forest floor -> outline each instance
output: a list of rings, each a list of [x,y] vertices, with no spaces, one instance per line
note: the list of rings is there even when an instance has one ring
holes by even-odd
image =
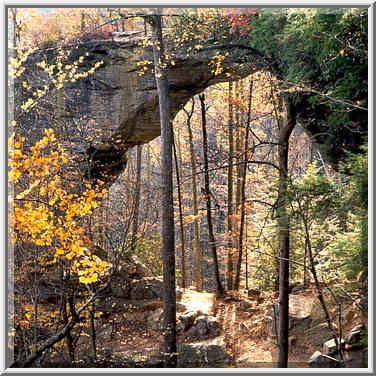
[[[277,367],[278,349],[276,338],[271,335],[271,323],[270,318],[273,304],[278,301],[278,294],[271,292],[265,292],[255,299],[249,299],[245,293],[232,291],[229,297],[217,301],[217,316],[222,325],[226,346],[232,358],[231,367],[240,368],[273,368]],[[316,296],[312,289],[302,290],[298,295],[290,296],[290,311],[296,312],[306,310],[311,311],[310,320],[303,320],[290,329],[288,365],[289,368],[308,368],[308,361],[315,351],[322,351],[322,344],[333,337],[327,328],[323,313]],[[360,313],[353,309],[353,305],[348,305],[345,316],[343,323],[343,332],[347,333],[355,326],[363,321]],[[355,368],[362,368],[362,350],[352,352],[350,361],[348,361],[346,367]],[[337,307],[327,299],[329,311],[333,313]]]
[[[273,303],[277,303],[277,294],[270,292],[262,292],[259,297],[249,297],[243,292],[228,291],[224,298],[216,299],[214,294],[208,293],[199,293],[186,289],[180,301],[192,311],[199,310],[203,313],[215,316],[221,327],[221,335],[213,339],[195,341],[185,338],[183,334],[178,334],[178,343],[191,343],[222,344],[225,348],[230,357],[231,361],[228,367],[237,368],[275,368],[278,354],[275,337],[270,335],[271,324],[270,317]],[[154,364],[151,359],[157,359],[162,350],[163,338],[159,330],[150,329],[148,319],[150,312],[162,306],[160,301],[150,302],[146,305],[131,304],[127,300],[110,298],[107,304],[111,305],[111,315],[100,319],[97,326],[97,367],[102,362],[104,367],[130,367],[131,362],[137,362],[137,368],[145,360],[145,367],[159,367],[158,361]],[[312,318],[309,325],[302,323],[291,330],[292,334],[289,341],[289,368],[307,368],[309,359],[314,352],[322,349],[322,344],[332,337],[326,328],[322,313],[312,290],[305,290],[300,293],[299,298],[304,298],[303,302],[313,303]],[[90,335],[79,339],[77,359],[87,359],[87,355],[91,353],[90,346]],[[346,315],[351,318],[348,322],[344,321],[344,332],[350,331],[361,319],[355,312],[350,316],[351,308]],[[354,361],[351,367],[362,367],[359,359]],[[330,307],[331,312],[336,307]]]

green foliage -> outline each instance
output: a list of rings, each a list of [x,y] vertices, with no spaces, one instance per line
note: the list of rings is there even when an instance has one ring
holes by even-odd
[[[351,175],[354,186],[354,197],[358,203],[359,206],[364,209],[367,209],[368,203],[368,146],[367,141],[361,148],[363,153],[359,154],[349,154],[347,165]]]
[[[154,276],[158,276],[162,275],[162,245],[160,236],[149,236],[147,237],[138,239],[136,243],[135,253],[142,263],[150,269]]]
[[[360,344],[362,348],[368,348],[368,332],[366,331],[361,335]]]
[[[278,69],[280,78],[287,88],[296,85],[314,89],[323,95],[314,96],[312,100],[318,103],[326,103],[332,110],[324,115],[331,126],[338,126],[348,124],[350,120],[357,121],[350,113],[353,108],[348,106],[348,102],[357,105],[367,103],[368,89],[368,68],[367,63],[368,55],[367,51],[368,45],[368,18],[366,9],[314,9],[310,8],[300,9],[289,8],[275,11],[265,10],[260,13],[260,17],[252,20],[252,29],[249,35],[252,46],[261,51]]]
[[[326,281],[338,281],[342,282],[346,279],[354,279],[360,272],[366,268],[367,252],[367,217],[365,212],[362,208],[367,191],[367,155],[350,155],[347,168],[353,173],[346,190],[343,190],[344,176],[329,179],[321,175],[319,170],[314,164],[310,166],[304,176],[294,181],[290,194],[292,213],[292,236],[293,240],[292,253],[296,260],[301,261],[306,243],[308,231],[317,271],[322,279]],[[342,181],[342,184],[338,184],[338,180]]]
[[[290,9],[285,11],[267,12],[253,22],[251,34],[252,43],[266,54],[276,60],[287,81],[297,83],[310,81],[327,89],[335,90],[340,97],[351,99],[363,97],[367,90],[367,85],[363,85],[367,79],[367,10],[329,9],[325,11],[321,9]],[[359,81],[360,76],[364,79]]]
[[[358,257],[363,270],[367,270],[368,260],[368,186],[368,146],[366,142],[361,148],[364,153],[358,154],[349,154],[348,160],[344,167],[350,170],[352,186],[352,200],[357,206],[356,214],[359,225],[360,234]]]

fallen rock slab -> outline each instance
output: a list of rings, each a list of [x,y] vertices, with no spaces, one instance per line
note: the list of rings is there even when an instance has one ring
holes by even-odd
[[[322,354],[320,351],[316,351],[311,357],[308,362],[309,367],[312,368],[339,368],[340,364],[340,362],[336,359],[327,355]]]
[[[335,341],[334,337],[333,339],[332,339],[328,341],[323,344],[323,354],[328,355],[334,355],[338,353],[338,350]],[[345,343],[343,339],[341,339],[341,341],[338,339],[337,338],[338,343],[341,343],[341,345],[343,348]]]
[[[177,349],[178,353],[178,364],[177,364],[179,368],[202,368],[223,367],[230,363],[230,358],[224,348],[218,345],[210,344],[204,344],[198,343],[196,344],[179,344]]]

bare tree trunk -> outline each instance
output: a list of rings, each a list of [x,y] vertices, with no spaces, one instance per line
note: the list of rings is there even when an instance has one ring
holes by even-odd
[[[177,362],[176,349],[176,301],[175,278],[175,249],[174,226],[173,193],[172,149],[173,141],[173,131],[170,116],[170,106],[168,80],[165,69],[163,68],[165,60],[162,32],[162,9],[158,8],[155,14],[149,18],[153,31],[153,52],[155,76],[159,101],[162,147],[162,184],[163,188],[162,199],[162,245],[164,292],[164,321],[163,321],[165,364],[168,367],[176,367]]]
[[[243,239],[245,220],[245,191],[247,170],[248,154],[248,144],[249,132],[251,113],[252,99],[253,81],[251,81],[250,86],[249,98],[247,119],[245,139],[243,153],[244,151],[244,162],[241,171],[240,179],[241,187],[240,195],[241,205],[241,217],[239,233],[239,241],[238,256],[236,273],[234,287],[235,290],[238,290],[240,283],[241,265],[243,253]]]
[[[288,153],[289,139],[296,122],[296,113],[290,97],[286,95],[285,99],[286,119],[286,124],[279,124],[279,145],[278,149],[279,157],[279,200],[277,212],[278,216],[279,237],[280,251],[280,266],[279,289],[280,318],[279,323],[279,341],[278,368],[288,368],[288,344],[289,322],[289,264],[290,242],[290,230],[289,215],[287,210],[288,202]]]
[[[142,156],[142,145],[137,145],[137,155],[136,180],[135,195],[134,214],[132,230],[132,240],[131,245],[132,253],[134,253],[136,246],[138,229],[139,211],[140,206],[141,184],[141,178]]]
[[[317,294],[319,300],[325,316],[327,322],[328,328],[332,333],[336,346],[336,348],[340,356],[341,362],[343,362],[344,358],[341,342],[342,333],[340,332],[339,339],[338,339],[336,331],[332,324],[332,320],[331,319],[320,283],[318,277],[315,266],[314,258],[312,249],[310,233],[309,228],[308,221],[304,213],[300,200],[298,199],[297,201],[299,209],[299,214],[302,219],[304,227],[306,244],[306,250],[310,263],[310,270],[312,274],[314,281]],[[342,330],[341,325],[339,325],[340,331]],[[304,259],[304,265],[307,263]]]
[[[184,214],[182,196],[181,191],[179,166],[175,141],[173,144],[173,148],[175,163],[175,169],[177,186],[178,194],[179,218],[180,225],[181,241],[181,271],[182,275],[181,280],[181,286],[184,290],[186,288],[185,281],[186,283],[185,254],[185,235],[183,219]]]
[[[90,330],[91,334],[92,352],[92,356],[94,361],[96,361],[97,357],[96,348],[96,340],[95,321],[95,302],[93,302],[91,306],[91,309],[89,309],[90,319]]]
[[[199,220],[197,186],[197,182],[196,177],[197,173],[195,155],[193,139],[193,135],[192,128],[190,122],[191,118],[189,117],[187,120],[187,127],[189,136],[190,154],[191,158],[192,176],[192,188],[193,204],[194,226],[194,275],[195,283],[197,291],[201,291],[202,287],[201,274],[201,260],[199,228]]]
[[[234,230],[234,247],[237,251],[236,256],[236,260],[240,259],[239,258],[240,246],[239,242],[240,222],[239,217],[241,208],[241,191],[242,185],[241,180],[243,173],[243,164],[239,163],[240,162],[240,158],[242,146],[242,127],[240,123],[240,107],[239,103],[240,93],[240,81],[236,81],[234,87],[235,85],[234,96],[234,102],[235,112],[234,110],[235,120],[234,126],[235,134],[235,152],[236,169],[235,190],[235,213],[233,222]],[[237,290],[237,289],[234,281],[234,289]],[[236,274],[235,277],[236,280]]]
[[[214,235],[212,220],[211,209],[210,186],[209,180],[208,163],[208,144],[207,139],[206,118],[205,95],[203,94],[199,96],[201,105],[202,125],[203,141],[203,145],[204,167],[205,172],[204,176],[205,180],[205,197],[206,201],[207,217],[209,237],[209,241],[212,252],[212,256],[214,265],[214,270],[216,285],[216,292],[218,297],[223,296],[224,292],[220,279],[216,243]]]
[[[245,282],[245,287],[247,291],[249,287],[248,280],[248,274],[249,276],[248,267],[248,248],[246,248],[245,251],[245,277],[246,281]],[[248,242],[248,220],[246,216],[245,232],[246,238],[246,245]]]
[[[232,82],[229,82],[229,93],[228,97],[229,101],[229,121],[228,125],[229,143],[228,166],[228,209],[227,213],[228,229],[228,248],[227,271],[227,289],[232,291],[233,285],[233,217],[233,154],[234,150],[233,133],[233,116],[232,93],[233,86]]]

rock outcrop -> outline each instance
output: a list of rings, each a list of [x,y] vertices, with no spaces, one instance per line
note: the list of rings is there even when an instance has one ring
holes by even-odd
[[[178,367],[183,368],[194,368],[198,367],[202,368],[223,367],[230,363],[230,358],[226,351],[224,346],[222,346],[215,344],[196,343],[194,344],[179,344],[177,349],[178,353]]]
[[[153,63],[152,47],[142,47],[143,36],[137,34],[123,38],[111,38],[100,40],[90,39],[69,48],[71,54],[65,64],[73,64],[83,57],[83,62],[78,65],[81,72],[89,71],[97,62],[100,66],[94,73],[78,81],[67,83],[61,91],[52,91],[48,94],[50,103],[57,103],[48,110],[54,114],[62,128],[56,132],[66,138],[66,145],[81,167],[87,169],[83,173],[88,180],[102,180],[111,185],[126,166],[126,151],[135,145],[147,143],[160,135],[160,125],[157,90],[153,70]],[[216,43],[207,45],[193,53],[187,54],[186,50],[176,51],[170,59],[167,68],[169,84],[171,117],[173,118],[190,98],[212,85],[220,82],[242,78],[258,69],[255,63],[257,53],[250,47],[234,44],[230,41],[223,45]],[[29,83],[37,88],[44,82],[51,82],[51,77],[36,64],[41,61],[53,61],[56,48],[37,52],[30,57],[28,63],[32,71],[27,78]],[[51,125],[50,119],[43,119],[31,110],[27,115],[28,121],[38,123],[37,132]],[[221,66],[221,72],[215,74],[210,62],[218,54],[224,57]],[[23,132],[31,132],[25,128]],[[64,130],[69,129],[68,135]]]
[[[37,140],[43,129],[51,126],[51,115],[58,135],[64,138],[63,144],[71,152],[72,158],[80,168],[83,176],[89,181],[103,180],[110,186],[124,170],[127,162],[127,150],[136,145],[147,143],[160,135],[160,124],[157,91],[152,66],[152,48],[140,46],[144,36],[138,34],[123,36],[110,36],[105,40],[88,39],[81,43],[69,48],[70,52],[69,58],[64,62],[69,66],[84,57],[83,63],[78,64],[79,72],[87,72],[98,63],[100,67],[89,76],[67,84],[59,91],[51,89],[45,102],[46,114],[38,108],[23,115],[25,119],[16,118],[22,123],[35,124],[21,129],[27,140]],[[273,62],[267,62],[263,56],[246,41],[241,43],[227,39],[225,44],[221,41],[206,42],[202,48],[188,54],[186,50],[175,50],[168,63],[167,68],[171,103],[170,107],[172,120],[187,102],[191,98],[213,84],[241,78],[261,69],[272,69]],[[359,145],[359,140],[353,139],[360,134],[351,132],[351,137],[340,135],[330,144],[322,138],[324,122],[320,117],[325,110],[313,106],[309,101],[310,94],[299,94],[299,121],[315,138],[318,144],[325,143],[327,150],[326,154],[335,155],[339,148],[347,145]],[[16,89],[16,98],[26,98],[29,94],[23,90],[21,83],[25,78],[36,91],[44,83],[53,88],[52,79],[44,70],[36,65],[43,60],[52,63],[58,49],[50,49],[34,53],[28,60],[30,67],[15,85]],[[221,56],[221,69],[214,74],[212,64],[217,56]],[[356,122],[358,129],[367,119]],[[331,152],[334,147],[336,153]]]

